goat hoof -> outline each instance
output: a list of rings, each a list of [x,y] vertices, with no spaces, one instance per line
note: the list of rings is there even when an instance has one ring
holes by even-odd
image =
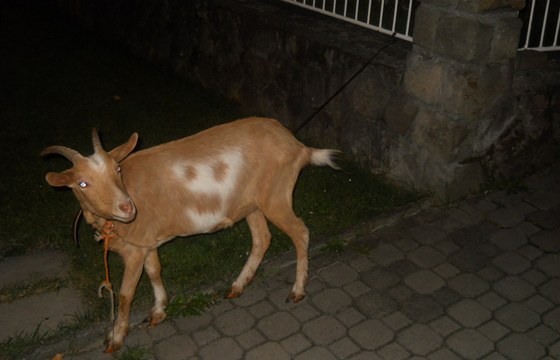
[[[238,298],[241,294],[237,292],[233,291],[230,292],[230,293],[226,295],[226,298],[229,299],[233,299]]]
[[[305,298],[305,294],[297,295],[295,293],[291,292],[288,296],[285,301],[285,303],[293,302],[294,303],[298,303]]]

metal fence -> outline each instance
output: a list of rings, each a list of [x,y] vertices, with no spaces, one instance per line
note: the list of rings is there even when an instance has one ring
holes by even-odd
[[[559,36],[560,22],[560,0],[528,0],[525,8],[520,13],[520,17],[523,21],[523,27],[521,35],[520,50],[526,50],[528,49],[542,51],[556,51],[560,50]]]
[[[406,40],[412,41],[412,32],[414,16],[414,11],[418,4],[418,0],[312,0],[280,0],[302,7],[333,17],[346,21],[390,35],[395,34],[396,37]]]
[[[280,0],[298,6],[384,33],[409,41],[413,41],[414,14],[421,0]],[[560,0],[527,0],[526,7],[518,14],[523,21],[519,50],[556,51],[560,50],[559,38],[560,20]]]

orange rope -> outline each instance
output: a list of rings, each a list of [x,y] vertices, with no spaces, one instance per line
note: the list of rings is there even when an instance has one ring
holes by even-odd
[[[109,278],[108,254],[109,250],[109,246],[110,240],[114,239],[117,236],[113,229],[113,225],[112,221],[108,220],[105,224],[102,230],[101,238],[104,242],[104,257],[105,275],[105,280],[101,284],[98,290],[98,295],[100,298],[103,297],[102,290],[105,289],[110,292],[111,306],[111,321],[115,320],[114,319],[114,293]]]

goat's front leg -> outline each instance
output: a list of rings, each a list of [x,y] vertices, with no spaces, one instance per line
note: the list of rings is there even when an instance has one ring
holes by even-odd
[[[157,248],[149,251],[144,263],[144,268],[148,276],[149,276],[154,293],[155,303],[153,307],[149,318],[150,326],[154,326],[162,322],[166,317],[165,309],[168,304],[168,298],[161,277],[161,267],[158,255]]]
[[[112,330],[108,335],[105,342],[106,346],[105,352],[110,353],[115,351],[122,347],[124,341],[124,337],[128,334],[129,326],[130,308],[142,270],[142,266],[146,255],[144,250],[137,248],[121,254],[125,265],[123,281],[120,289],[119,300],[118,315]]]

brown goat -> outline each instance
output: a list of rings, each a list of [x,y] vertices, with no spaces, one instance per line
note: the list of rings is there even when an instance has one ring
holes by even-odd
[[[108,152],[103,150],[95,128],[92,133],[94,154],[86,158],[76,151],[62,146],[53,146],[45,149],[41,155],[54,153],[62,155],[72,161],[74,167],[60,173],[47,173],[46,179],[50,186],[71,188],[79,202],[87,222],[100,232],[108,220],[112,220],[117,237],[109,242],[110,250],[119,254],[123,259],[125,269],[119,297],[118,317],[106,341],[106,352],[111,352],[121,347],[128,331],[130,307],[143,267],[149,276],[154,292],[155,302],[150,315],[150,324],[155,325],[164,320],[168,298],[161,279],[157,247],[176,237],[217,231],[245,218],[250,228],[253,246],[249,257],[240,274],[233,283],[229,297],[239,296],[253,277],[270,243],[271,236],[267,224],[267,219],[288,235],[294,243],[297,256],[296,278],[288,299],[297,302],[305,297],[304,287],[307,280],[309,232],[304,223],[294,213],[292,207],[292,193],[300,171],[306,164],[325,165],[337,168],[331,159],[336,150],[310,148],[303,145],[285,128],[275,120],[260,118],[247,118],[211,128],[191,136],[133,153],[138,137],[136,133],[125,143]]]

